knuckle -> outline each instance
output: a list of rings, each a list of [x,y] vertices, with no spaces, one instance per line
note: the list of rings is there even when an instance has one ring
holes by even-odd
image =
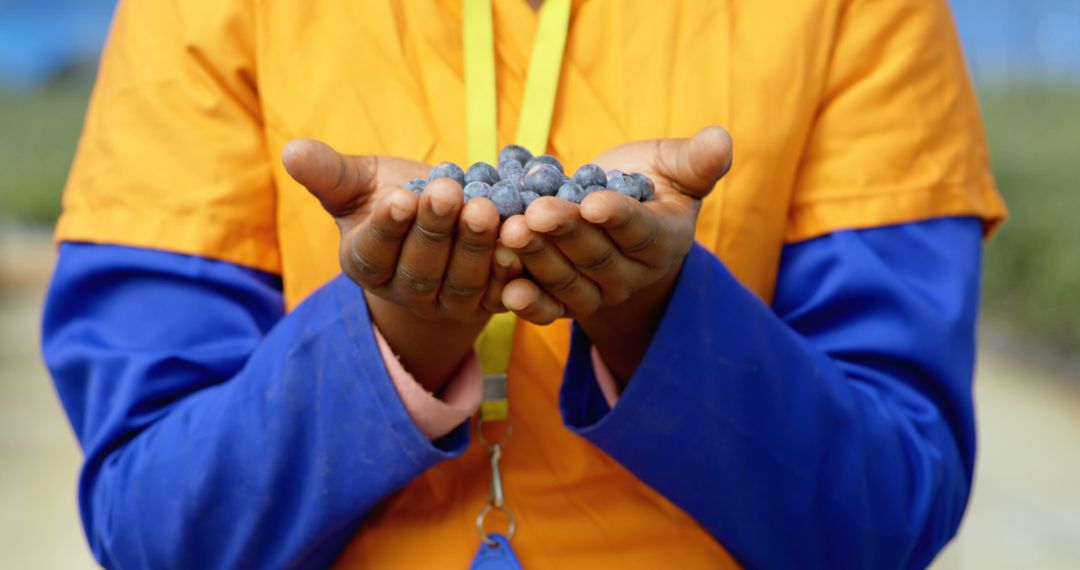
[[[519,257],[531,259],[541,255],[547,251],[547,244],[545,240],[537,237],[532,239],[522,248],[516,251]]]
[[[494,248],[494,243],[473,239],[460,234],[456,246],[457,250],[469,256],[477,258],[488,257]]]
[[[648,233],[640,239],[623,249],[626,254],[638,254],[647,251],[656,247],[660,240],[660,234],[658,226],[654,224],[649,229]]]
[[[452,302],[476,297],[484,293],[484,288],[467,284],[455,283],[445,283],[440,293],[440,298]]]
[[[549,280],[542,282],[544,288],[551,293],[556,294],[560,294],[568,292],[576,286],[578,282],[578,275],[576,271],[571,271],[555,280]]]
[[[428,294],[436,290],[440,283],[438,279],[425,276],[419,274],[407,267],[399,267],[398,273],[395,280],[399,282],[400,287],[407,293],[415,295],[423,295]]]
[[[419,242],[429,245],[445,245],[451,237],[452,232],[450,228],[445,228],[433,227],[423,223],[417,222],[413,227],[412,234]]]
[[[590,257],[585,258],[579,266],[583,271],[594,273],[598,273],[603,272],[611,268],[616,259],[616,251],[613,247],[609,247],[604,250]]]
[[[376,224],[372,224],[367,233],[371,240],[383,245],[390,244],[400,241],[404,234],[404,231],[399,231]]]
[[[349,249],[342,261],[343,268],[346,274],[362,285],[377,285],[382,283],[389,278],[389,273],[387,269],[369,259],[360,251],[356,249]]]
[[[617,210],[617,214],[612,221],[605,225],[606,229],[613,231],[620,231],[625,230],[635,225],[635,220],[637,216],[633,213],[633,209],[628,212],[621,210]]]

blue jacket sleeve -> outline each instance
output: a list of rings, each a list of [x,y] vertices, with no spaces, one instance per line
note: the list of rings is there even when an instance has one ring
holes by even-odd
[[[588,338],[576,329],[561,396],[565,422],[695,518],[746,566],[771,568],[894,568],[926,566],[956,531],[965,508],[972,477],[975,443],[971,386],[982,228],[975,218],[949,218],[860,231],[843,231],[785,248],[772,309],[742,287],[713,255],[696,245],[687,259],[662,321],[646,354],[614,408],[608,407],[597,387],[590,362]]]
[[[107,568],[209,568],[326,566],[338,555],[372,506],[437,462],[460,453],[467,443],[467,428],[461,427],[433,446],[409,419],[385,370],[359,288],[342,276],[331,281],[293,312],[284,317],[278,278],[226,263],[162,252],[114,246],[64,243],[47,300],[43,329],[43,352],[63,404],[86,455],[79,488],[81,514],[95,556]]]

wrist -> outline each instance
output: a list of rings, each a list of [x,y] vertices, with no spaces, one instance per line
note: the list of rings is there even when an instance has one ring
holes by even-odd
[[[586,318],[578,319],[577,323],[588,337],[620,384],[624,384],[633,374],[644,355],[661,321],[681,270],[681,260],[658,281],[636,292],[626,302],[602,308]]]
[[[436,320],[422,318],[406,307],[401,306],[364,291],[365,296],[372,322],[378,329],[405,369],[429,392],[439,394],[448,380],[472,351],[476,339],[487,321],[467,323],[448,320]]]

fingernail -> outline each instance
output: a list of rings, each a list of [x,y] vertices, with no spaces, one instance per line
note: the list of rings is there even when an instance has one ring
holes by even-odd
[[[391,204],[390,209],[390,214],[392,219],[396,222],[400,223],[405,221],[409,218],[410,214],[409,210],[405,208],[395,204]]]
[[[500,248],[495,250],[495,259],[497,264],[504,269],[508,269],[512,267],[516,257],[514,253],[506,249]]]
[[[480,234],[484,232],[484,227],[475,220],[466,219],[465,222],[470,231],[476,234]]]
[[[432,197],[431,202],[431,209],[436,215],[441,217],[449,214],[453,208],[453,203],[448,200]]]
[[[520,298],[511,298],[509,303],[504,299],[503,303],[509,310],[514,311],[521,311],[527,308],[528,302],[519,303],[516,301],[524,301]]]

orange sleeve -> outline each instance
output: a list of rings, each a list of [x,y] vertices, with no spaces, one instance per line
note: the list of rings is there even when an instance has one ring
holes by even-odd
[[[63,210],[56,232],[57,240],[109,243],[159,249],[223,260],[270,272],[280,272],[276,232],[275,192],[262,127],[254,61],[254,18],[249,3],[239,0],[126,0],[119,3],[63,201]]]
[[[835,40],[827,64],[827,79],[817,115],[800,164],[785,241],[797,242],[841,229],[873,227],[946,216],[975,216],[981,218],[988,234],[1005,218],[1006,210],[995,188],[989,168],[988,150],[975,96],[968,77],[946,0],[849,1],[844,7],[835,28]]]

